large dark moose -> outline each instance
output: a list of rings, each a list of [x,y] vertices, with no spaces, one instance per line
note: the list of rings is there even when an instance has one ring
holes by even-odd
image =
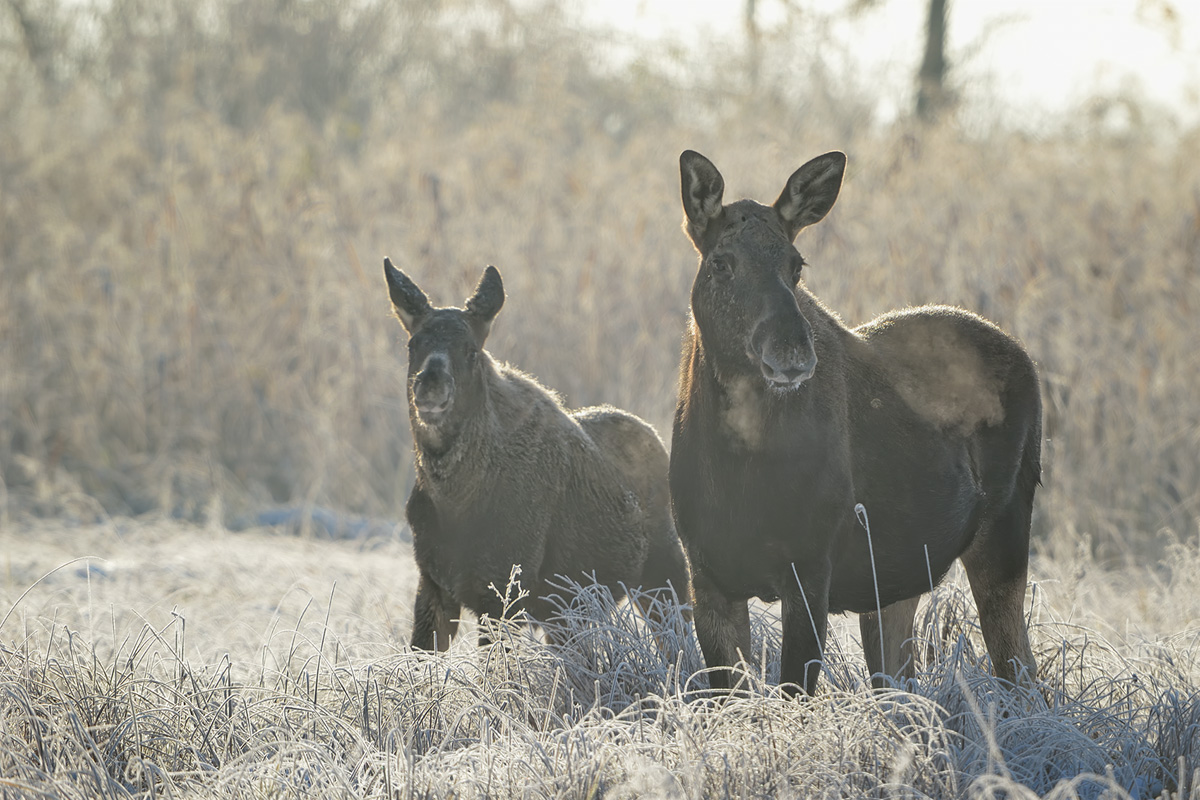
[[[491,324],[505,300],[500,273],[489,265],[464,309],[433,307],[417,285],[385,258],[385,275],[395,313],[409,335],[407,395],[415,455],[416,481],[406,506],[420,578],[415,601],[412,647],[445,650],[456,631],[461,608],[496,619],[521,609],[547,629],[554,607],[547,598],[558,575],[580,583],[594,578],[622,598],[625,587],[642,587],[650,592],[640,597],[643,612],[654,615],[660,587],[688,599],[688,566],[672,521],[667,480],[668,457],[661,439],[649,425],[628,412],[605,406],[567,412],[556,395],[519,370],[496,361],[483,349]],[[502,596],[514,565],[520,566],[520,584],[530,595],[514,609],[505,609]]]
[[[1009,681],[1034,679],[1036,669],[1023,616],[1032,502],[1040,476],[1041,405],[1035,365],[1019,343],[989,322],[957,307],[927,306],[892,312],[852,329],[807,290],[800,276],[805,262],[792,244],[799,231],[825,218],[839,194],[847,158],[838,151],[819,156],[795,171],[772,207],[745,199],[723,206],[723,178],[708,158],[688,150],[680,157],[684,227],[700,256],[684,349],[670,460],[670,480],[676,524],[691,563],[697,633],[714,688],[731,688],[731,667],[751,653],[747,598],[782,602],[781,681],[814,692],[830,613],[857,612],[870,672],[909,677],[914,671],[910,638],[918,599],[961,558],[980,614],[982,631],[996,675]],[[857,505],[864,506],[870,530],[858,521]]]

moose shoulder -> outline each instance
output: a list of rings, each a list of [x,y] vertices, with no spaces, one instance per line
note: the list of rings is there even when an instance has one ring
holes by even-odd
[[[498,619],[505,610],[501,596],[514,564],[521,567],[521,583],[530,596],[518,606],[544,626],[553,610],[550,582],[560,575],[579,581],[593,578],[621,597],[625,587],[668,588],[688,597],[687,563],[670,515],[666,449],[654,430],[636,416],[607,405],[568,412],[555,394],[515,368],[494,360],[482,347],[505,298],[500,273],[489,266],[465,308],[435,308],[412,280],[385,259],[385,275],[394,311],[409,335],[407,392],[417,477],[406,507],[420,579],[414,606],[413,647],[445,650],[457,628],[461,607]],[[640,597],[648,614],[656,607],[649,593]]]
[[[800,230],[823,219],[838,197],[846,163],[843,153],[822,154],[795,171],[772,207],[746,199],[723,205],[724,178],[707,158],[688,150],[680,158],[685,230],[699,253],[671,449],[670,482],[676,524],[691,561],[697,633],[708,667],[730,667],[750,652],[748,597],[782,601],[781,680],[814,691],[830,612],[857,611],[870,672],[912,675],[910,640],[917,600],[960,557],[966,569],[994,670],[1009,681],[1036,672],[1023,615],[1031,508],[1040,473],[1041,405],[1035,366],[1017,341],[977,315],[953,307],[927,306],[890,313],[850,330],[805,288],[800,276],[804,262],[792,243]],[[855,516],[858,503],[868,511],[872,541]],[[729,688],[729,672],[713,671],[713,686]]]

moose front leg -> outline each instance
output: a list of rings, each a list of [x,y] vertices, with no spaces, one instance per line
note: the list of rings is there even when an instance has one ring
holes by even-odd
[[[728,690],[733,688],[734,678],[731,668],[750,655],[750,628],[747,600],[730,600],[699,569],[693,578],[694,608],[693,616],[698,639],[707,665],[710,669],[710,685],[713,689]]]
[[[807,575],[790,571],[784,584],[786,588],[781,597],[783,638],[781,658],[780,682],[791,695],[797,692],[792,686],[800,687],[809,695],[814,694],[823,655],[827,632],[829,575]]]
[[[426,574],[421,572],[414,607],[414,620],[411,647],[415,649],[444,651],[449,647],[450,639],[457,630],[461,606]]]

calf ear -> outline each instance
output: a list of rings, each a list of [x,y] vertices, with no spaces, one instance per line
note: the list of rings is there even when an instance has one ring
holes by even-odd
[[[695,247],[699,250],[705,233],[713,220],[721,214],[724,185],[723,178],[715,166],[704,156],[694,151],[686,150],[680,155],[681,190],[683,207],[685,214],[684,227]]]
[[[481,344],[486,337],[492,321],[502,308],[505,298],[501,275],[496,267],[489,265],[485,269],[472,297],[466,302],[466,311],[471,320]]]
[[[788,236],[792,239],[804,228],[823,219],[833,206],[839,194],[846,164],[846,157],[844,153],[833,151],[817,157],[806,163],[792,174],[774,206],[784,224]]]
[[[393,265],[389,258],[384,259],[384,271],[394,311],[401,324],[410,335],[425,319],[432,310],[427,297],[411,279]]]

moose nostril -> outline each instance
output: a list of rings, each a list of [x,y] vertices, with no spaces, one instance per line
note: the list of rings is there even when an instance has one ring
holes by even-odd
[[[768,356],[761,359],[761,367],[764,377],[773,384],[796,386],[812,377],[815,371],[816,361],[815,357],[798,365],[792,363],[785,365],[780,365]]]
[[[799,377],[807,371],[807,368],[789,367],[782,370],[782,374],[788,381],[792,381]]]

